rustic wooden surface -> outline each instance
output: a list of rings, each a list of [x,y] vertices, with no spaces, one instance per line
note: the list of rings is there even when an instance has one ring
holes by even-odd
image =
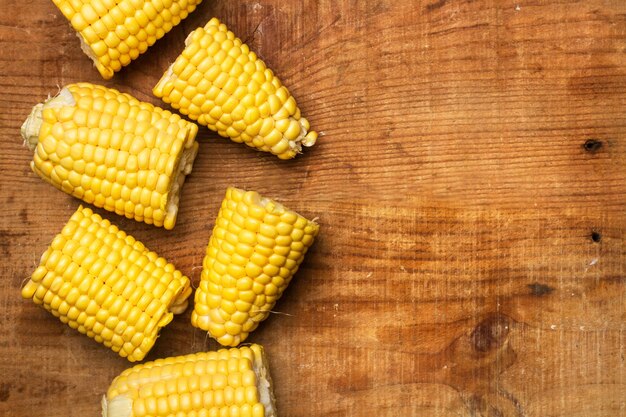
[[[80,202],[43,183],[29,168],[30,153],[20,142],[19,127],[33,105],[70,82],[89,81],[115,87],[156,104],[150,89],[181,50],[186,34],[216,15],[258,52],[292,90],[305,114],[322,136],[318,145],[294,161],[284,162],[202,131],[200,153],[183,191],[178,225],[170,232],[104,214],[198,281],[202,256],[225,188],[231,184],[277,198],[295,210],[320,219],[321,234],[291,286],[270,318],[249,339],[267,347],[281,416],[626,416],[626,1],[485,0],[363,1],[205,1],[195,13],[110,82],[103,82],[84,54],[67,22],[49,0],[2,0],[0,7],[0,171],[0,239],[2,277],[0,287],[0,416],[99,416],[99,400],[112,378],[130,364],[91,340],[74,332],[37,306],[20,298],[20,286],[33,270],[42,252]],[[189,325],[189,311],[166,328],[149,358],[215,349],[217,345]]]

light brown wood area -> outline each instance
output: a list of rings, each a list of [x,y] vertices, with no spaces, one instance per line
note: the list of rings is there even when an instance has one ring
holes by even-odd
[[[82,51],[72,29],[50,0],[2,0],[0,7],[0,203],[0,245],[2,277],[0,281],[0,416],[86,417],[99,415],[99,401],[113,377],[131,364],[69,327],[20,295],[21,285],[30,275],[46,247],[80,202],[46,184],[28,168],[32,155],[22,144],[18,129],[32,106],[70,82],[89,81],[114,87],[161,106],[150,90],[181,50],[187,33],[218,16],[272,67],[296,97],[303,112],[321,134],[318,145],[289,162],[223,139],[202,127],[199,156],[183,190],[178,223],[170,232],[96,210],[176,265],[198,284],[201,261],[227,185],[256,190],[311,218],[319,217],[322,232],[274,313],[249,339],[267,347],[280,416],[479,416],[483,417],[626,416],[626,5],[624,1],[465,0],[391,1],[204,1],[198,10],[108,83],[103,81]],[[189,310],[165,328],[148,359],[215,349],[219,346],[189,324]]]

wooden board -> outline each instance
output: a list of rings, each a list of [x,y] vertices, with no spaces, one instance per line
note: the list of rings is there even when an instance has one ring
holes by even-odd
[[[318,145],[293,161],[284,162],[201,130],[199,156],[184,188],[178,225],[170,232],[99,212],[173,262],[197,284],[203,255],[225,189],[229,184],[259,191],[308,216],[320,218],[321,235],[274,313],[248,340],[264,344],[268,352],[281,416],[591,416],[626,416],[626,3],[622,0],[543,1],[448,0],[400,1],[205,1],[196,12],[111,81],[103,82],[81,50],[72,29],[50,1],[3,0],[0,5],[0,141],[1,260],[0,301],[0,416],[99,416],[99,401],[112,378],[130,363],[67,327],[35,304],[21,299],[20,289],[48,244],[80,202],[43,183],[29,168],[31,154],[20,142],[19,127],[33,105],[69,82],[100,82],[159,105],[150,90],[181,49],[186,34],[216,15],[250,45],[290,88],[312,124],[322,135]],[[189,310],[165,329],[148,359],[218,348],[203,332],[189,326]]]

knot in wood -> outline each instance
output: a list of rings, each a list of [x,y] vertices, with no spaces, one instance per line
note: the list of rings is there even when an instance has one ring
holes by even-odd
[[[477,325],[471,335],[471,341],[474,349],[479,352],[487,352],[501,346],[506,341],[510,327],[510,320],[505,315],[495,314],[485,319]]]
[[[603,145],[602,141],[595,139],[587,139],[583,145],[583,147],[586,151],[590,153],[594,153],[600,150]]]

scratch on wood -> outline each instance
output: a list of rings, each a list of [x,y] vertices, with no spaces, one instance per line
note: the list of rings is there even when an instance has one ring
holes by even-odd
[[[448,35],[455,32],[459,31],[475,29],[490,27],[489,23],[484,22],[486,23],[478,23],[471,25],[466,26],[452,27],[440,30],[433,31],[428,34],[430,35]]]
[[[510,392],[499,386],[498,389],[498,394],[510,401],[514,406],[517,412],[517,416],[520,417],[526,417],[526,414],[518,398],[517,398]]]
[[[271,15],[266,15],[268,16],[263,17],[255,27],[249,35],[249,36],[244,39],[243,43],[247,44],[250,43],[256,39],[256,34],[262,35],[262,31],[261,26],[270,16]]]

